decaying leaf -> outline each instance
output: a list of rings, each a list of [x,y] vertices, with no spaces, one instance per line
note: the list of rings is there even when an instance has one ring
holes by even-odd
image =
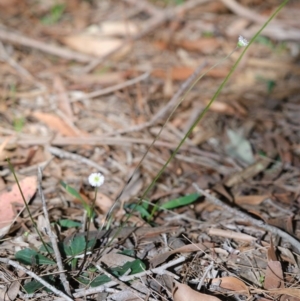
[[[183,284],[176,282],[173,288],[173,297],[174,301],[185,301],[189,300],[194,301],[220,301],[220,299],[216,297],[205,294],[200,293],[190,288],[190,287],[185,284]]]
[[[21,195],[17,184],[14,184],[10,191],[3,191],[0,195],[0,229],[7,228],[7,232],[11,224],[16,216],[17,212],[16,207],[23,209],[24,205],[24,202]],[[28,202],[32,197],[35,193],[37,188],[37,180],[36,176],[32,176],[24,179],[19,182],[21,189],[26,200]],[[8,232],[0,234],[4,235]]]
[[[101,58],[113,51],[119,47],[124,43],[123,39],[113,38],[106,38],[84,34],[80,34],[76,35],[72,35],[64,38],[63,41],[66,45],[73,49],[77,51],[97,57]],[[131,48],[129,44],[120,49],[116,55],[114,55],[115,58],[119,58],[125,56],[129,52]]]
[[[234,277],[223,277],[221,278],[216,278],[212,280],[212,284],[217,284],[222,288],[238,292],[241,294],[245,294],[249,295],[249,291],[247,285],[242,281],[241,280]]]

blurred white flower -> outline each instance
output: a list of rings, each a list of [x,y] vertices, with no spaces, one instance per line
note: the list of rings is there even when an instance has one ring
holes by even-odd
[[[247,46],[249,42],[247,41],[248,40],[243,37],[243,36],[239,36],[238,43],[236,44],[240,47],[246,47]]]
[[[88,180],[91,186],[96,187],[100,187],[104,182],[104,176],[100,173],[93,173],[89,175]]]

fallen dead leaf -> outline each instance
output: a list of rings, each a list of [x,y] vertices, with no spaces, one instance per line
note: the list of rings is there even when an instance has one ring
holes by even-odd
[[[113,200],[106,195],[98,192],[95,204],[100,209],[102,213],[107,213],[113,204]]]
[[[62,42],[71,48],[77,51],[97,57],[101,58],[113,51],[122,45],[125,42],[121,39],[113,38],[106,38],[84,34],[80,34],[78,35],[73,35],[63,38]],[[129,53],[131,46],[128,44],[120,49],[113,57],[117,59],[122,57]]]
[[[176,301],[189,301],[187,300],[196,301],[221,301],[219,298],[205,294],[200,293],[192,289],[188,286],[186,284],[182,284],[177,282],[176,281],[172,292],[173,296],[173,300]]]
[[[249,291],[247,285],[242,281],[234,277],[224,277],[222,278],[216,278],[212,280],[212,284],[216,284],[220,286],[222,288],[234,291],[236,291],[242,294],[245,293],[248,295],[249,295]],[[221,280],[221,284],[220,282]]]
[[[177,42],[176,41],[176,45],[190,51],[203,52],[201,53],[207,54],[214,53],[219,46],[220,46],[220,42],[217,39],[213,38],[202,38],[198,40],[181,40]]]
[[[267,253],[268,259],[268,263],[265,274],[264,288],[266,289],[283,288],[284,288],[284,281],[282,268],[281,264],[277,259],[277,258],[273,244],[272,239],[270,241],[270,246]]]
[[[177,253],[185,253],[201,251],[203,252],[208,249],[213,248],[214,245],[211,243],[198,243],[196,244],[189,244],[184,246],[158,255],[154,257],[150,260],[150,263],[152,267],[155,267],[162,263],[170,256]]]
[[[138,28],[135,23],[128,21],[106,21],[102,23],[99,29],[99,33],[100,33],[107,36],[126,36],[124,37],[136,35],[138,32]]]
[[[253,205],[257,205],[261,204],[264,200],[270,197],[269,195],[248,195],[246,196],[237,196],[233,199],[235,199],[235,203],[239,205],[248,204]]]
[[[32,115],[40,121],[44,123],[50,128],[56,131],[65,136],[72,137],[77,137],[78,135],[75,130],[70,127],[66,122],[59,117],[53,114],[49,113],[38,112],[34,112]]]
[[[16,206],[23,209],[24,205],[24,202],[21,195],[17,184],[14,184],[10,191],[5,191],[1,192],[0,197],[0,229],[7,228],[6,233],[1,233],[2,236],[6,234],[9,229],[17,214],[15,207]],[[37,180],[36,176],[32,176],[24,179],[19,182],[22,191],[26,201],[28,202],[32,197],[35,193],[37,188]]]
[[[220,229],[216,228],[211,228],[210,230],[209,228],[208,234],[211,235],[219,236],[228,238],[238,240],[249,242],[257,240],[256,239],[256,238],[246,234],[233,231]]]

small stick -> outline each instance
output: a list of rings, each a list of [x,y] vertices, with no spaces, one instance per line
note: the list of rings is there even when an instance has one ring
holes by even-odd
[[[16,268],[17,269],[22,271],[36,280],[42,284],[47,288],[60,297],[61,297],[65,300],[69,301],[73,301],[74,300],[62,292],[57,289],[53,286],[37,275],[31,271],[22,266],[18,263],[14,261],[7,258],[0,258],[0,262],[10,265]]]
[[[104,95],[109,94],[116,91],[120,90],[135,84],[148,78],[150,74],[151,73],[147,72],[135,78],[131,79],[119,84],[103,89],[75,97],[70,101],[73,102],[101,96]]]
[[[90,56],[76,52],[71,50],[47,43],[41,42],[28,37],[24,36],[24,34],[15,33],[8,31],[4,30],[0,28],[0,39],[11,43],[25,46],[30,48],[34,48],[44,52],[64,58],[70,60],[74,60],[83,63],[87,63],[93,60],[95,58]]]
[[[263,223],[263,221],[258,220],[254,218],[248,214],[244,212],[243,212],[237,208],[229,206],[219,199],[213,196],[209,193],[203,189],[199,188],[197,184],[193,183],[193,185],[197,191],[198,192],[203,195],[212,203],[217,206],[219,206],[226,210],[232,214],[250,222],[255,225],[266,230],[271,232],[275,235],[277,235],[286,240],[300,253],[300,241],[296,239],[292,236],[280,229],[270,225]]]
[[[212,261],[209,266],[207,266],[205,271],[200,281],[199,282],[198,287],[197,285],[197,290],[200,291],[207,276],[209,272],[213,267],[214,266],[214,262]]]
[[[133,293],[135,295],[141,300],[145,300],[145,296],[136,291],[126,284],[120,280],[115,276],[109,273],[103,268],[99,265],[95,265],[98,270],[110,278],[114,279],[112,280],[118,283],[122,289],[122,290],[126,290],[127,289]]]
[[[55,147],[50,146],[46,148],[51,154],[61,158],[71,159],[77,162],[81,162],[86,164],[96,169],[104,174],[108,174],[108,170],[96,163],[91,160],[77,154],[71,153]]]
[[[40,167],[38,167],[38,188],[40,196],[42,201],[44,216],[46,221],[47,233],[50,239],[55,255],[58,268],[59,272],[60,272],[60,276],[59,276],[65,290],[69,295],[71,295],[71,291],[69,285],[66,275],[64,272],[64,269],[61,256],[55,236],[51,229],[50,221],[45,199],[41,184],[42,182],[42,171]]]
[[[12,67],[18,71],[21,75],[25,77],[31,82],[36,82],[36,80],[29,71],[28,71],[17,63],[6,51],[6,50],[2,42],[0,42],[0,59],[1,59],[6,62]]]

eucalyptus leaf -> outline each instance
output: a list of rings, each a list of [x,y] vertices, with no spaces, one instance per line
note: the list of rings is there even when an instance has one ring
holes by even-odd
[[[167,202],[161,205],[160,204],[160,208],[166,209],[170,209],[179,208],[177,207],[188,205],[196,201],[200,196],[200,194],[198,193],[194,193],[172,200]]]
[[[61,227],[70,228],[72,228],[81,227],[82,223],[67,219],[61,219],[63,220],[59,220],[58,223]]]
[[[46,264],[51,265],[56,264],[53,260],[49,259],[43,255],[29,248],[27,248],[19,251],[15,254],[15,258],[20,262],[27,265],[33,265],[33,263],[39,265]]]

